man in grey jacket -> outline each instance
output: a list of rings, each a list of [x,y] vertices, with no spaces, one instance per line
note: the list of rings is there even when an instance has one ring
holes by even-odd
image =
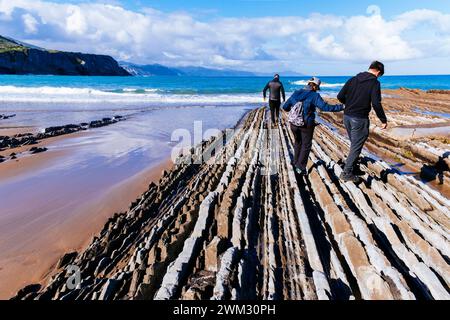
[[[281,95],[284,103],[285,99],[285,91],[283,85],[279,79],[279,75],[275,73],[273,80],[267,83],[263,90],[264,102],[266,99],[266,93],[268,89],[270,91],[269,100],[269,108],[270,106],[272,124],[274,125],[278,123],[279,113],[281,102]]]
[[[381,103],[381,92],[379,79],[384,73],[384,66],[380,61],[375,61],[371,63],[368,71],[360,73],[348,80],[337,96],[338,100],[345,105],[344,114],[344,122],[351,144],[349,155],[348,155],[343,172],[340,178],[345,181],[359,182],[361,180],[357,175],[362,173],[357,165],[357,161],[364,145],[369,135],[369,113],[373,107],[378,117],[383,124],[382,129],[387,129],[387,119]]]

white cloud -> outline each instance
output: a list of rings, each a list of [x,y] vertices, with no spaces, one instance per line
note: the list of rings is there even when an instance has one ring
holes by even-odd
[[[221,67],[237,67],[258,70],[280,68],[295,69],[299,61],[303,63],[314,63],[318,61],[354,63],[366,63],[374,58],[389,62],[436,57],[444,57],[450,55],[450,15],[431,10],[412,10],[390,19],[384,18],[378,6],[368,6],[366,15],[345,17],[330,15],[312,14],[307,17],[297,17],[225,18],[203,21],[186,13],[164,13],[151,8],[144,8],[139,11],[131,11],[114,4],[82,3],[77,5],[35,0],[0,0],[0,30],[9,30],[9,36],[50,48],[110,54],[119,59],[125,59],[140,63],[158,62],[173,65],[199,65]]]
[[[73,33],[77,34],[82,35],[87,32],[87,23],[84,15],[80,7],[74,6],[72,6],[67,9],[68,16],[66,19],[66,23],[65,30],[69,33]]]
[[[307,38],[310,49],[315,53],[321,56],[325,56],[332,57],[338,59],[347,59],[351,57],[349,53],[345,50],[343,46],[338,43],[333,35],[328,35],[322,38],[315,34],[309,34],[308,38]]]
[[[31,15],[27,13],[22,15],[22,19],[25,27],[25,32],[29,34],[33,34],[37,33],[37,29],[38,21]]]

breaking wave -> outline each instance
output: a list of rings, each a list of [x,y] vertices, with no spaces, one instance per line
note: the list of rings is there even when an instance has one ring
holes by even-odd
[[[113,90],[102,90],[90,88],[58,87],[45,86],[37,87],[21,87],[8,85],[6,86],[0,86],[0,101],[5,102],[28,102],[51,103],[117,103],[154,104],[158,103],[179,104],[188,105],[197,104],[201,105],[214,103],[215,104],[258,103],[262,101],[261,93],[247,94],[179,94],[169,93],[156,89],[149,88],[145,89],[126,88]]]
[[[324,88],[338,88],[344,86],[345,83],[328,83],[322,82],[321,87]],[[308,81],[309,80],[299,80],[297,81],[291,81],[290,84],[302,86],[307,85]]]

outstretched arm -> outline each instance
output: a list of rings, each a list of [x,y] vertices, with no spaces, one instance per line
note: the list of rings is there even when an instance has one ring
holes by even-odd
[[[326,103],[320,95],[320,94],[317,93],[316,96],[313,101],[315,106],[322,110],[322,111],[333,112],[338,112],[343,110],[344,108],[345,107],[341,104],[333,105]]]
[[[387,124],[387,119],[384,110],[382,106],[381,99],[382,101],[380,84],[377,80],[376,86],[375,84],[373,88],[371,96],[372,101],[372,105],[378,117],[383,124]]]

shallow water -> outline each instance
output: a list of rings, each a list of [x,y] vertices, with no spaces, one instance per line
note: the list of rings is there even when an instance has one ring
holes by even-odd
[[[420,114],[434,116],[443,118],[450,119],[450,113],[438,112],[437,112],[426,110],[419,108],[415,108],[413,111]]]

